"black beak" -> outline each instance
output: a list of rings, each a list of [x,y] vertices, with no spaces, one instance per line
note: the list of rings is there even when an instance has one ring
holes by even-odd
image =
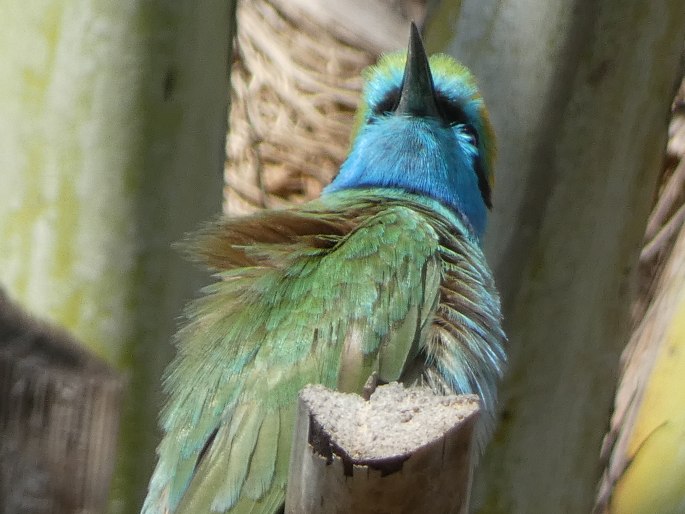
[[[415,24],[412,21],[406,62],[399,101],[394,114],[409,115],[424,117],[441,117],[440,112],[438,108],[428,58],[425,51],[420,34]]]

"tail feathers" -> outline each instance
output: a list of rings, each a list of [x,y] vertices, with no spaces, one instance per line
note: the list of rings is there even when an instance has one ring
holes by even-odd
[[[280,411],[268,416],[262,426],[263,433],[261,432],[253,455],[252,464],[240,499],[230,512],[230,514],[277,514],[285,502],[286,484],[292,439],[292,428],[294,421],[295,405],[281,407]],[[255,501],[251,493],[256,493],[257,489],[251,490],[252,484],[266,482],[270,484],[259,500]],[[272,456],[265,461],[260,458],[260,454]],[[274,465],[272,474],[268,474],[269,464]],[[263,448],[262,443],[266,443]]]
[[[241,494],[242,489],[249,470],[253,466],[252,457],[256,447],[258,435],[266,413],[256,405],[243,404],[238,409],[237,415],[241,415],[241,422],[231,424],[231,429],[228,437],[230,447],[218,448],[222,455],[215,457],[222,462],[219,468],[223,468],[222,477],[223,483],[217,491],[211,505],[212,509],[218,512],[222,512],[233,506]],[[243,414],[240,410],[248,411]],[[230,466],[225,465],[230,462]]]
[[[252,406],[243,404],[236,408],[229,422],[221,425],[212,443],[199,463],[188,488],[185,492],[177,511],[192,513],[207,512],[225,512],[233,506],[237,500],[250,463],[250,455],[254,448],[259,428],[265,414],[258,409],[247,410]]]
[[[278,447],[278,438],[280,427],[280,418],[277,412],[266,416],[261,425],[251,461],[250,469],[244,484],[242,492],[244,496],[251,500],[255,501],[261,498],[273,483]]]
[[[226,514],[278,514],[285,501],[285,481],[278,487],[274,487],[269,490],[262,499],[256,502],[248,499],[242,499]]]
[[[177,514],[203,513],[258,514],[272,514],[278,510],[284,501],[291,432],[281,429],[286,417],[291,419],[292,408],[283,408],[268,412],[262,406],[252,403],[237,406],[230,422],[220,426],[214,440],[199,463],[176,511]]]

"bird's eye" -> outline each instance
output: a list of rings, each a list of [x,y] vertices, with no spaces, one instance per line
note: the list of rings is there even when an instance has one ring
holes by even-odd
[[[473,147],[478,148],[479,139],[478,138],[478,134],[475,128],[470,124],[465,124],[461,126],[461,131],[468,139],[468,141]]]

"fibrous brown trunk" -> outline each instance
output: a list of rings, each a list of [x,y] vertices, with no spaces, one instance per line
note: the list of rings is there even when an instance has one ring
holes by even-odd
[[[361,70],[376,61],[380,53],[405,48],[410,18],[420,22],[424,10],[422,1],[358,0],[339,2],[332,0],[256,0],[239,2],[237,12],[238,29],[231,75],[231,106],[229,124],[231,128],[227,144],[225,210],[231,214],[243,214],[262,208],[276,207],[315,198],[336,173],[348,150],[350,134],[362,84]]]
[[[99,359],[88,352],[63,331],[35,321],[24,314],[4,296],[0,296],[0,512],[4,514],[96,514],[105,511],[114,463],[123,385],[121,376]]]

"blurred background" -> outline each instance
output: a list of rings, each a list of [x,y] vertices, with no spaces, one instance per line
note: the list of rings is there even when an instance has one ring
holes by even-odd
[[[172,244],[222,211],[236,215],[317,197],[344,159],[361,85],[360,71],[384,52],[405,48],[411,19],[421,25],[429,52],[448,52],[472,69],[479,83],[499,139],[494,204],[484,248],[501,291],[511,364],[503,385],[499,428],[476,474],[471,510],[482,513],[685,513],[685,136],[685,91],[682,87],[685,0],[251,0],[119,0],[0,0],[0,288],[0,513],[96,512],[131,513],[139,510],[155,460],[162,371],[174,352],[172,337],[184,304],[210,279],[182,260]]]

